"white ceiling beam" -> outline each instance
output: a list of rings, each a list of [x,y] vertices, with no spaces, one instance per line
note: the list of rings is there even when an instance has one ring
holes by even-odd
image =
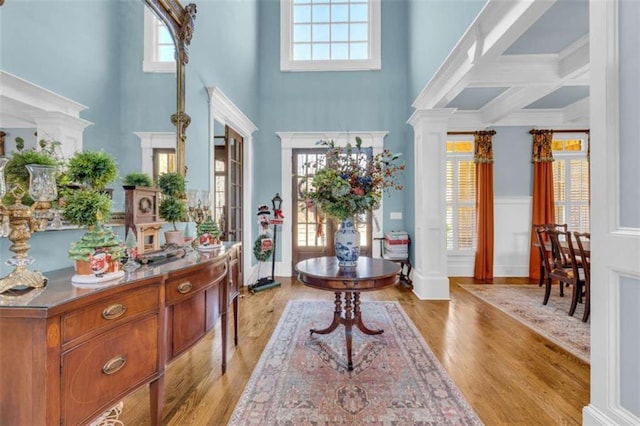
[[[499,58],[489,65],[477,67],[469,74],[465,84],[469,87],[502,87],[518,85],[547,85],[555,83],[560,81],[558,70],[558,59],[557,55],[512,55]]]
[[[565,81],[583,81],[587,84],[589,84],[589,67],[590,63],[589,50],[589,43],[588,34],[576,42],[560,53],[558,61],[558,69],[560,77]]]
[[[484,34],[482,42],[482,53],[477,56],[487,60],[491,60],[500,56],[516,41],[554,4],[556,0],[521,0],[517,1],[502,1],[496,2],[496,7],[488,11],[494,15],[479,21],[480,32]]]
[[[468,75],[477,64],[495,59],[501,54],[536,21],[548,8],[552,6],[555,0],[519,0],[517,1],[489,1],[482,10],[437,71],[415,100],[412,106],[417,109],[430,109],[442,106],[456,96],[464,89]]]
[[[534,86],[512,87],[504,92],[486,105],[480,110],[480,114],[487,123],[492,123],[496,122],[528,105],[534,101],[559,88],[560,84],[548,86]]]

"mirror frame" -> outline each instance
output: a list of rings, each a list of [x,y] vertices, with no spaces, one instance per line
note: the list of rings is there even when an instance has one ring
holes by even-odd
[[[188,47],[192,39],[194,28],[194,23],[197,7],[193,2],[183,7],[179,0],[143,0],[167,27],[173,39],[176,50],[177,105],[176,113],[171,116],[171,122],[176,128],[176,160],[177,170],[182,176],[186,176],[187,168],[185,163],[186,129],[190,125],[191,118],[185,111],[185,74],[184,70],[189,58]]]

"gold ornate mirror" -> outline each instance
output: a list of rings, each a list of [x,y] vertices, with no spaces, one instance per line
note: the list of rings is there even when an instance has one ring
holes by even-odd
[[[194,22],[197,9],[193,3],[184,6],[177,0],[143,0],[165,24],[174,41],[176,52],[177,96],[177,106],[176,113],[171,116],[171,121],[176,127],[176,162],[177,170],[182,176],[186,176],[187,168],[185,162],[186,129],[190,123],[190,117],[185,111],[185,66],[188,62],[188,47],[191,41],[194,29]]]

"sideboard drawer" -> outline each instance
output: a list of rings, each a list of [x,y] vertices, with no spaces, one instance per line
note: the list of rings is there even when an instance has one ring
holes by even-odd
[[[97,331],[115,326],[128,320],[133,316],[158,309],[159,303],[159,285],[153,285],[121,293],[114,297],[106,298],[102,301],[88,307],[64,315],[62,319],[62,327],[63,345],[68,343],[92,331]]]
[[[224,259],[214,264],[208,264],[203,267],[196,268],[184,273],[177,274],[169,276],[166,282],[166,292],[167,304],[171,304],[190,296],[194,293],[207,287],[220,280],[226,276],[227,270],[226,261]]]
[[[120,326],[101,335],[99,339],[91,340],[62,355],[62,415],[64,424],[76,424],[85,422],[99,413],[94,412],[95,407],[101,407],[131,390],[147,382],[160,372],[158,362],[158,315],[151,315]]]

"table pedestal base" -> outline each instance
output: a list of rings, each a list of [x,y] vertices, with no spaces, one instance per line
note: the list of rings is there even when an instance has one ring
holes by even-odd
[[[360,306],[360,292],[344,292],[344,318],[342,315],[342,303],[341,298],[342,292],[335,292],[335,309],[332,323],[327,327],[323,329],[310,329],[310,334],[327,334],[333,331],[340,325],[344,325],[345,329],[347,352],[348,370],[353,371],[352,354],[352,328],[354,324],[364,333],[370,335],[382,334],[384,330],[373,330],[366,327],[362,321]]]

